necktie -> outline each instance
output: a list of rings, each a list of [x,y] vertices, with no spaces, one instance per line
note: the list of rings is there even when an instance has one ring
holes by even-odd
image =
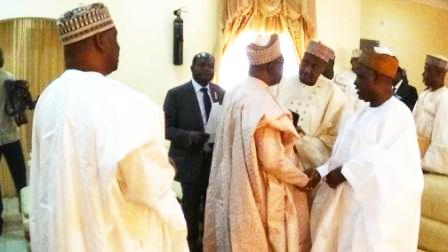
[[[212,104],[211,105],[211,101],[207,91],[208,91],[208,89],[204,87],[199,90],[203,93],[203,102],[206,114],[206,120],[208,121],[209,116]]]

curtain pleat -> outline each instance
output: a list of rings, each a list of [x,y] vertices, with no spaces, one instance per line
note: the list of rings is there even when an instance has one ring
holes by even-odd
[[[228,47],[237,37],[241,32],[250,31],[276,33],[288,32],[295,47],[298,58],[303,56],[304,48],[308,41],[314,37],[316,28],[315,13],[315,0],[223,0],[220,7],[221,11],[220,35],[217,51],[218,58],[223,55]]]
[[[4,69],[12,73],[16,79],[23,79],[28,81],[33,99],[37,98],[44,88],[62,72],[64,68],[63,47],[59,38],[56,25],[55,20],[42,18],[18,18],[0,21],[0,46],[3,50],[5,61]],[[20,127],[19,132],[25,159],[28,161],[31,148],[31,135],[33,112],[27,112],[27,116],[29,123]],[[2,189],[2,193],[6,196],[11,196],[15,194],[14,186],[4,158],[3,157],[0,166],[0,184]]]

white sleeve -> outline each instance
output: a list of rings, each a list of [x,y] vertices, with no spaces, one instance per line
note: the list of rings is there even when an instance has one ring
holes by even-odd
[[[322,178],[326,176],[329,172],[329,169],[328,162],[327,162],[321,166],[318,167],[317,170],[321,177]]]
[[[158,213],[165,223],[174,228],[179,229],[184,225],[184,221],[182,211],[174,193],[172,189],[172,185],[174,177],[174,168],[169,164],[166,150],[162,145],[155,143],[150,143],[143,146],[129,154],[125,158],[119,162],[118,179],[122,193],[127,200],[136,204],[140,204],[144,205]]]

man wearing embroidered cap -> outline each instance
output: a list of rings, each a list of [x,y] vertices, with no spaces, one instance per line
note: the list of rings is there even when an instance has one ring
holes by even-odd
[[[300,189],[307,185],[308,179],[295,159],[293,146],[299,137],[293,125],[290,114],[271,93],[269,87],[278,84],[282,76],[283,59],[277,34],[266,38],[258,38],[256,43],[251,44],[246,48],[250,64],[249,78],[224,96],[223,120],[218,130],[207,195],[204,241],[204,251],[309,251],[308,209],[306,193]]]
[[[416,132],[411,112],[406,105],[393,96],[392,86],[398,66],[398,59],[389,55],[370,51],[362,54],[356,71],[357,77],[356,84],[360,98],[368,102],[370,106],[360,109],[347,119],[340,131],[334,146],[330,159],[313,174],[313,186],[321,177],[325,179],[317,190],[313,203],[311,214],[312,251],[320,252],[333,251],[415,251],[417,246],[420,216],[420,203],[423,186],[423,175],[421,169]]]
[[[305,169],[312,169],[326,162],[330,156],[331,150],[335,140],[339,124],[343,113],[346,97],[340,89],[325,77],[321,76],[333,54],[332,50],[320,42],[311,41],[308,46],[300,65],[299,74],[293,76],[281,84],[279,95],[281,101],[284,106],[295,113],[299,114],[299,119],[297,125],[302,136],[296,145],[296,149],[299,157]]]
[[[448,133],[447,129],[448,121],[448,89],[444,84],[445,77],[448,70],[448,59],[441,56],[437,56],[427,55],[423,76],[424,83],[428,88],[420,94],[413,112],[416,124],[422,160],[422,166],[425,171],[448,175]]]
[[[33,123],[31,181],[32,192],[30,229],[31,233],[31,250],[37,251],[188,251],[186,226],[182,211],[171,188],[175,170],[169,164],[164,142],[163,112],[156,104],[141,94],[118,82],[104,77],[117,69],[119,49],[117,41],[117,32],[107,9],[104,5],[98,3],[71,10],[58,20],[58,26],[64,48],[66,71],[44,90],[36,106]]]

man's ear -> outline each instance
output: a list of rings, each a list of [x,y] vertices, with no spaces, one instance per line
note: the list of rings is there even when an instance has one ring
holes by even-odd
[[[102,52],[106,51],[107,46],[107,42],[106,37],[104,34],[105,33],[99,33],[93,36],[94,40],[93,38],[95,48],[99,51]]]

